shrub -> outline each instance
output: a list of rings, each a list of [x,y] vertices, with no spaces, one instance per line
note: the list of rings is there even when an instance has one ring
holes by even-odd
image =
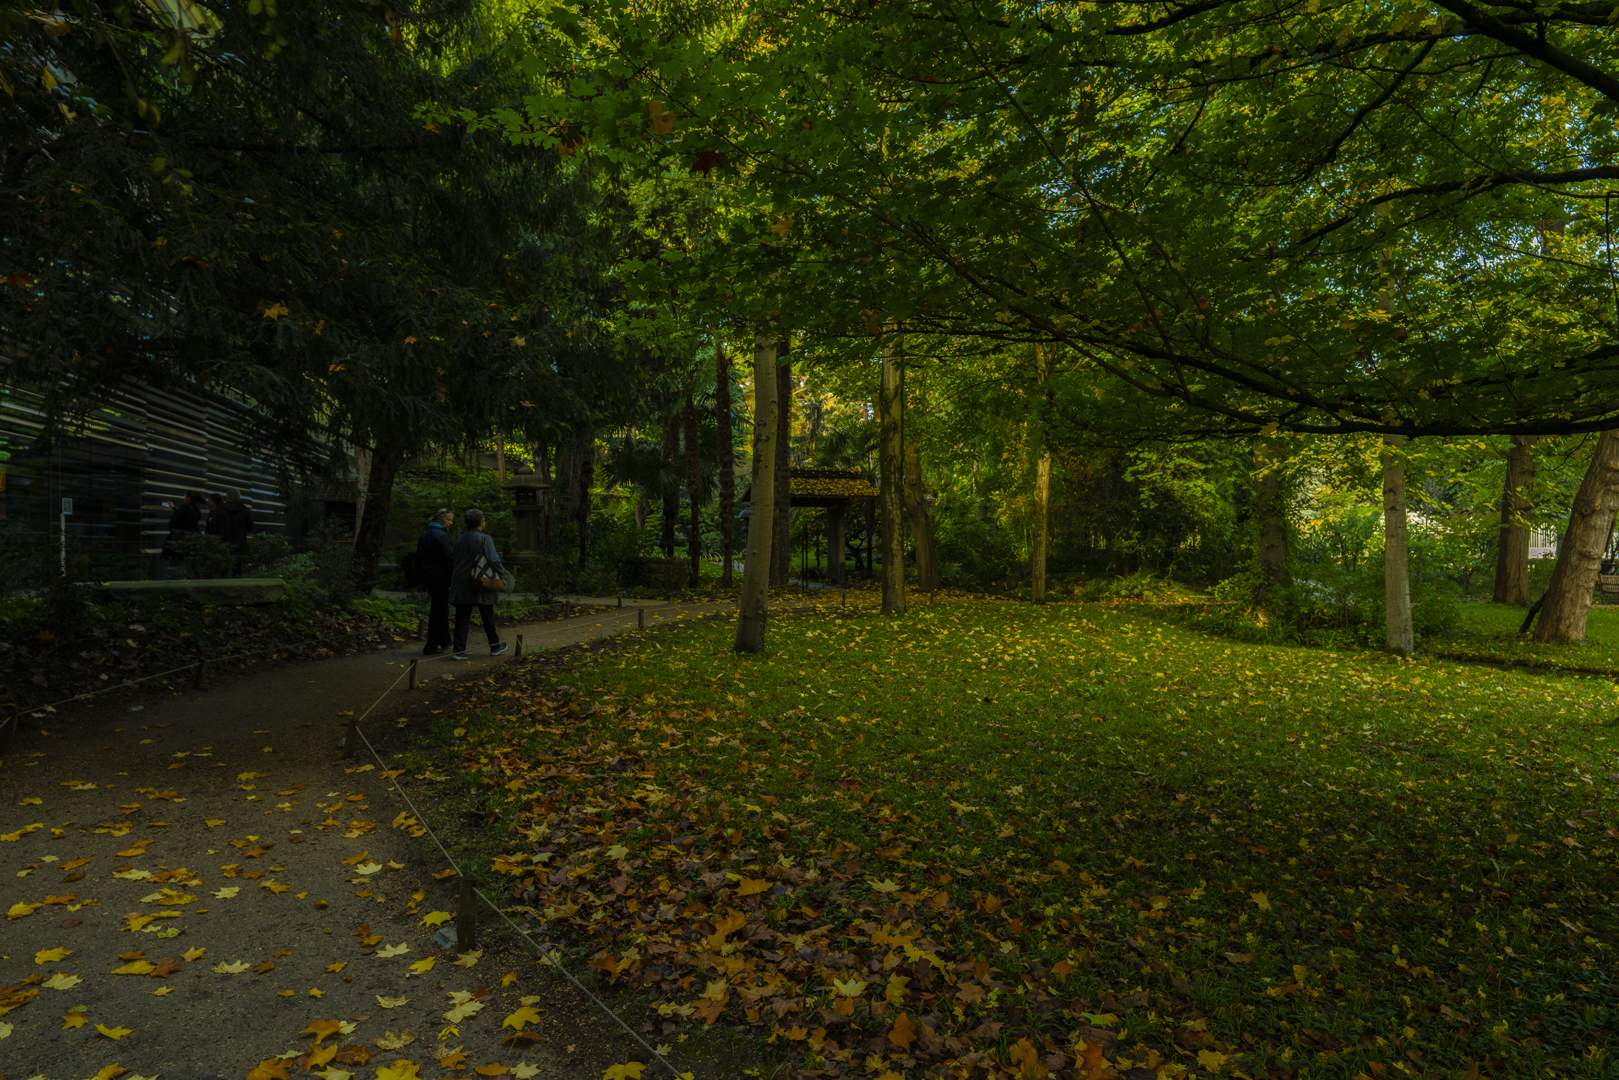
[[[281,535],[257,532],[249,535],[247,539],[247,554],[244,566],[244,571],[254,576],[269,574],[275,566],[288,556],[290,547],[286,539]]]
[[[230,577],[235,570],[236,555],[220,536],[205,534],[192,534],[184,537],[179,544],[179,560],[187,577],[198,579],[213,579]]]
[[[961,517],[941,528],[938,538],[938,559],[951,583],[965,589],[977,589],[1024,569],[1017,534],[1010,526],[994,521],[982,521],[969,517]]]

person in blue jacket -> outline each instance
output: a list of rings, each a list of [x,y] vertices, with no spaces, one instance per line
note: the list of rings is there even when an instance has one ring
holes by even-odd
[[[449,593],[454,562],[452,541],[448,529],[453,519],[453,512],[445,507],[437,510],[419,538],[416,557],[418,575],[430,598],[430,609],[424,655],[431,656],[441,654],[451,643],[449,616]]]
[[[478,588],[479,576],[491,578],[503,576],[501,564],[492,539],[484,532],[485,516],[481,510],[474,508],[465,512],[466,529],[456,540],[453,551],[454,561],[449,601],[456,606],[453,659],[467,659],[466,650],[471,622],[471,611],[474,606],[479,608],[491,655],[501,655],[509,647],[500,640],[495,624],[494,609],[499,592]]]

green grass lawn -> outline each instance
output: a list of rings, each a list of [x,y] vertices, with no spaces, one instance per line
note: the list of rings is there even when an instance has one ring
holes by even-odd
[[[1234,643],[1121,608],[953,602],[915,609],[902,619],[831,607],[773,620],[768,658],[733,657],[729,620],[637,635],[557,676],[515,666],[438,735],[442,768],[465,770],[507,821],[493,866],[518,904],[613,983],[650,993],[657,1038],[673,1044],[704,1023],[749,1026],[812,1075],[871,1076],[1610,1076],[1619,1016],[1613,961],[1619,696],[1611,680],[1531,670]],[[1619,639],[1609,611],[1592,621],[1590,654]],[[1480,608],[1479,641],[1508,610]]]
[[[1433,651],[1449,658],[1475,658],[1499,664],[1554,668],[1619,677],[1619,605],[1598,605],[1589,610],[1586,641],[1574,644],[1543,644],[1517,632],[1525,614],[1525,609],[1509,605],[1490,603],[1468,603],[1460,606],[1458,623],[1454,630],[1433,643]]]

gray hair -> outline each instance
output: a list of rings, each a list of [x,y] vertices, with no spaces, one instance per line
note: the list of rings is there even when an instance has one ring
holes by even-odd
[[[466,524],[469,528],[477,526],[483,522],[485,518],[484,512],[476,508],[470,508],[465,513],[465,520]]]
[[[453,517],[453,511],[448,508],[441,507],[434,511],[429,520],[436,521],[441,518],[447,516]]]
[[[236,501],[240,500],[240,494],[237,488],[227,488],[224,494],[226,499],[230,501]]]

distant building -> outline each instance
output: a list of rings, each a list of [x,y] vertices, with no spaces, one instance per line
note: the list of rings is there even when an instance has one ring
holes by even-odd
[[[30,551],[58,552],[64,535],[71,572],[90,581],[148,577],[154,572],[168,531],[166,501],[177,503],[189,489],[206,493],[237,489],[262,529],[297,542],[325,517],[335,516],[352,526],[356,502],[353,482],[334,482],[321,491],[295,492],[276,460],[252,443],[252,405],[206,389],[163,390],[132,384],[89,410],[46,448],[38,444],[44,427],[43,396],[25,387],[0,387],[0,542],[8,559]]]

